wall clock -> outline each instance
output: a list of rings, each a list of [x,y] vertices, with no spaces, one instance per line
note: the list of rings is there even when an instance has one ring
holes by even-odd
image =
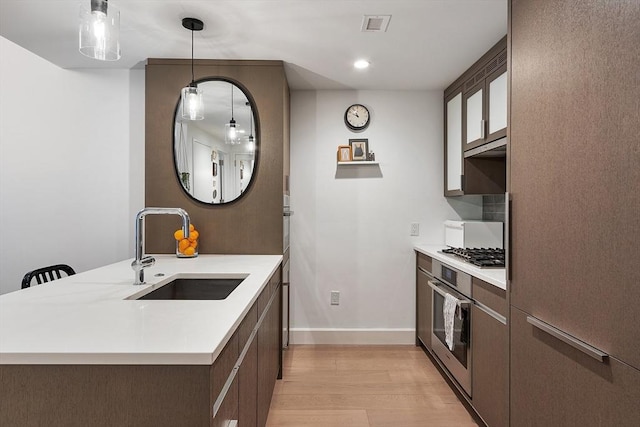
[[[354,104],[349,106],[345,112],[344,118],[346,126],[353,131],[361,131],[367,128],[370,122],[370,114],[368,108],[361,104]]]

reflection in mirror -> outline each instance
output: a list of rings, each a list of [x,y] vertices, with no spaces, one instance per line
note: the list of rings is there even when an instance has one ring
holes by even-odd
[[[198,82],[198,88],[202,88],[204,100],[204,120],[194,121],[182,119],[179,107],[176,111],[174,129],[174,155],[175,165],[179,180],[184,190],[192,197],[201,202],[212,204],[220,204],[234,201],[243,194],[250,184],[255,168],[258,137],[255,124],[254,109],[251,102],[241,88],[227,81],[221,80],[207,80]]]

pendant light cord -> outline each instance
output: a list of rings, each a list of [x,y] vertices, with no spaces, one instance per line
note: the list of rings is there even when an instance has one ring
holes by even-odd
[[[232,121],[234,118],[234,107],[233,92],[234,94],[233,88],[233,84],[231,87],[231,91],[232,113]]]
[[[192,41],[191,62],[192,79],[192,83],[196,82],[195,81],[194,76],[194,34],[193,25],[191,28]]]

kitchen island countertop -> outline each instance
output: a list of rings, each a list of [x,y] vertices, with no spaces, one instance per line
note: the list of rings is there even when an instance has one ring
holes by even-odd
[[[146,284],[134,286],[131,259],[0,296],[0,364],[107,364],[130,365],[209,365],[213,363],[281,262],[282,255],[203,255],[189,259],[179,259],[172,255],[155,255],[156,265],[145,270]],[[246,278],[225,300],[138,300],[134,299],[179,277],[197,277]]]
[[[506,291],[506,270],[503,268],[480,268],[449,255],[439,252],[447,247],[440,245],[434,245],[418,244],[414,246],[414,250],[438,260],[499,288]]]

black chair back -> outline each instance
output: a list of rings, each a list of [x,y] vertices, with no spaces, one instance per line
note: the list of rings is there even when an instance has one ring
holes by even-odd
[[[59,264],[38,269],[29,272],[23,277],[22,284],[22,289],[27,288],[31,286],[31,282],[35,277],[37,284],[41,284],[68,276],[76,274],[73,268],[65,264]],[[62,275],[63,272],[65,276]]]

